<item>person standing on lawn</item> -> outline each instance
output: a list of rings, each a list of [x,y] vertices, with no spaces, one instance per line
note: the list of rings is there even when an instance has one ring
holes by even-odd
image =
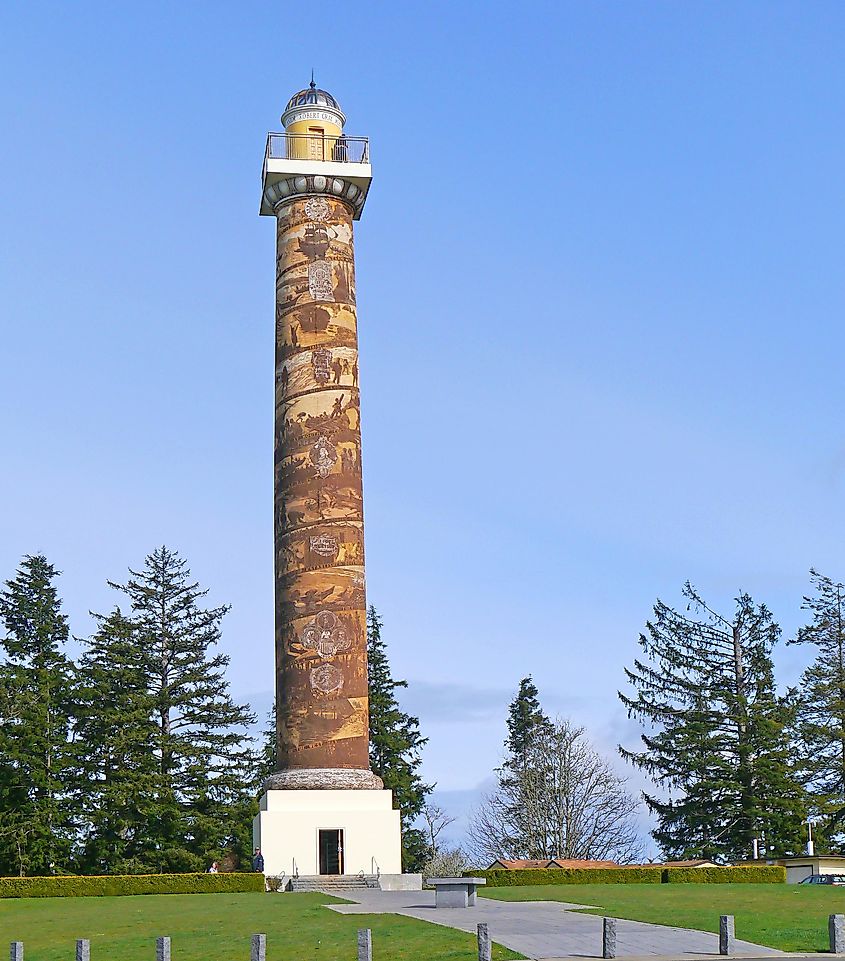
[[[252,863],[253,871],[257,873],[263,873],[264,869],[264,858],[259,848],[255,848],[254,856]]]

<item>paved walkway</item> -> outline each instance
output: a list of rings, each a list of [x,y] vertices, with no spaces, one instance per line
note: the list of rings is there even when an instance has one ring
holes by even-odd
[[[464,909],[434,909],[434,891],[390,892],[370,891],[343,892],[340,896],[357,903],[327,905],[340,914],[395,913],[475,933],[478,922],[487,922],[490,939],[533,959],[584,957],[600,957],[602,950],[602,918],[572,911],[585,906],[553,901],[511,902],[479,897],[475,907]],[[652,958],[660,956],[679,958],[718,955],[718,935],[698,931],[619,919],[617,926],[617,952],[618,956]],[[781,954],[773,949],[741,941],[737,945],[737,953],[758,958]]]

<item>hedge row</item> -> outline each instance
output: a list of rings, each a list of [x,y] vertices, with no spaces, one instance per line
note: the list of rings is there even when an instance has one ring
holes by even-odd
[[[762,865],[756,866],[682,868],[672,868],[664,869],[664,881],[670,883],[786,883],[786,868],[779,865]]]
[[[485,877],[488,886],[512,886],[568,884],[613,883],[647,883],[660,884],[662,879],[662,868],[643,867],[626,869],[606,868],[566,868],[562,869],[490,870],[464,872],[468,876]]]
[[[587,868],[509,870],[498,869],[464,872],[465,876],[484,877],[490,887],[511,886],[607,883],[648,883],[652,884],[669,883],[786,883],[786,871],[783,866],[762,866],[678,868],[644,867],[591,869]]]
[[[188,874],[103,876],[0,877],[0,898],[17,898],[136,895],[157,894],[187,894],[226,893],[264,891],[265,886],[263,873],[226,873],[204,874]]]

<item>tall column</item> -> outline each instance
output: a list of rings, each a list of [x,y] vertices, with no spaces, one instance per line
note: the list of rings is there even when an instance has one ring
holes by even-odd
[[[382,788],[382,782],[368,770],[368,702],[359,382],[353,244],[353,204],[328,193],[282,197],[273,204],[277,225],[275,456],[275,532],[277,745],[277,773],[268,780],[267,789],[304,788]]]

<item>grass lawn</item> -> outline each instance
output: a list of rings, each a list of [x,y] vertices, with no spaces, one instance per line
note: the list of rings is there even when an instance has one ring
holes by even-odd
[[[720,914],[733,914],[736,919],[736,933],[738,938],[788,951],[827,951],[829,947],[827,929],[828,915],[845,912],[845,887],[818,888],[809,886],[768,884],[570,884],[481,889],[484,896],[504,900],[554,900],[596,906],[589,913],[717,932]]]
[[[387,915],[342,916],[321,906],[339,900],[320,894],[247,894],[163,895],[87,898],[0,899],[0,952],[5,953],[10,940],[24,941],[26,961],[65,961],[73,957],[76,938],[90,939],[92,961],[150,961],[155,958],[155,937],[167,935],[172,938],[172,961],[249,961],[251,934],[266,933],[268,961],[350,961],[356,957],[356,933],[359,926],[373,929],[373,955],[381,961],[417,961],[421,958],[449,961],[474,961],[478,954],[474,935],[413,919]],[[521,956],[495,945],[493,958],[503,961]]]

